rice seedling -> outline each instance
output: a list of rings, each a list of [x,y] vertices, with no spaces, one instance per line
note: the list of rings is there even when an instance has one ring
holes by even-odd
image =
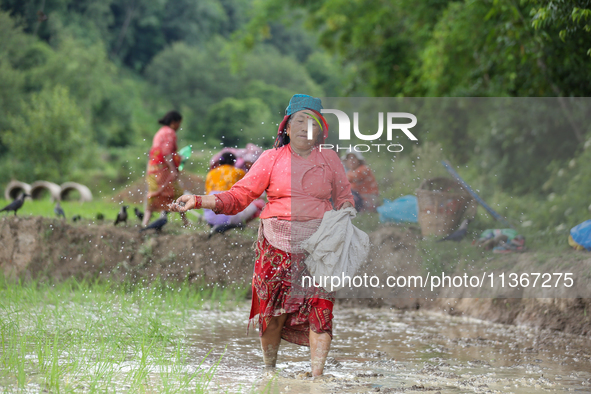
[[[224,306],[227,300],[244,299],[245,289],[204,289],[188,283],[172,284],[157,280],[150,285],[126,283],[116,284],[98,280],[91,281],[70,279],[57,284],[33,280],[28,282],[13,281],[0,276],[0,384],[6,392],[46,390],[50,392],[102,392],[117,391],[140,392],[206,392],[216,373],[222,357],[212,357],[210,352],[198,357],[191,353],[185,332],[188,324],[187,317],[194,314],[204,307]]]

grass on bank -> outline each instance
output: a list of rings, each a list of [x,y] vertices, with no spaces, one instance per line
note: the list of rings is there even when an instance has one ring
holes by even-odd
[[[84,220],[98,222],[97,215],[102,214],[104,218],[104,223],[108,224],[114,222],[122,205],[127,205],[130,207],[127,211],[128,215],[127,224],[140,224],[134,213],[134,208],[136,207],[143,211],[143,206],[117,202],[113,202],[108,199],[96,199],[90,202],[62,201],[60,204],[66,215],[66,220],[71,223],[74,216],[78,215]],[[33,200],[27,199],[22,208],[18,210],[17,216],[41,216],[51,218],[57,217],[54,211],[55,203],[48,198],[37,200]],[[170,214],[169,219],[171,222],[180,221],[179,214]],[[4,199],[0,199],[0,209],[12,202]],[[14,212],[7,213],[2,211],[0,217],[14,216]],[[196,217],[190,214],[187,216],[190,221],[195,221]],[[158,213],[153,213],[152,220],[158,219]]]
[[[60,203],[66,215],[65,222],[70,225],[113,225],[123,203],[114,202],[103,199],[96,199],[90,202],[64,201]],[[168,223],[163,231],[166,234],[178,234],[188,232],[202,231],[207,232],[211,229],[205,222],[199,220],[198,215],[202,215],[202,210],[195,210],[187,214],[187,218],[191,225],[188,229],[182,227],[183,223],[178,213],[170,213],[168,216]],[[39,216],[47,218],[57,218],[54,212],[55,203],[48,198],[37,200],[26,200],[22,208],[18,210],[17,217],[32,217]],[[143,207],[131,204],[126,204],[131,207],[127,210],[128,216],[127,223],[118,224],[118,227],[129,227],[138,228],[141,224],[140,220],[135,216],[134,207],[136,207],[143,211]],[[0,218],[10,217],[15,216],[13,212],[7,213],[2,211]],[[0,199],[0,209],[12,201]],[[153,213],[151,222],[159,218],[159,213]],[[78,214],[81,219],[77,222],[73,222],[72,218]],[[100,213],[105,219],[99,220],[97,217]]]
[[[200,287],[186,283],[177,285],[154,280],[150,285],[125,283],[115,284],[98,280],[93,282],[70,280],[56,284],[36,281],[21,283],[0,277],[0,386],[10,392],[26,390],[57,392],[107,392],[112,391],[147,392],[207,392],[221,359],[208,355],[201,360],[192,360],[189,351],[190,345],[184,335],[189,318],[201,308],[230,308],[245,299],[246,289]]]

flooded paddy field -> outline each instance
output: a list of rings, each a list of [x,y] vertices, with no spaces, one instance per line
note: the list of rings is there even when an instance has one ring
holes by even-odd
[[[334,337],[324,380],[312,381],[309,377],[309,349],[282,342],[277,371],[264,371],[258,335],[254,327],[246,334],[249,303],[246,295],[252,275],[252,239],[238,233],[208,240],[206,234],[186,234],[141,238],[135,229],[67,225],[56,220],[9,218],[0,220],[4,244],[0,242],[0,262],[22,282],[0,278],[0,393],[53,392],[249,393],[254,392],[289,393],[356,393],[373,392],[486,393],[591,392],[591,345],[589,339],[589,299],[527,299],[494,304],[494,300],[464,298],[453,301],[455,317],[427,310],[449,311],[449,305],[400,299],[397,306],[413,309],[405,312],[387,308],[352,307],[339,304],[335,307]],[[406,261],[415,255],[413,234],[392,228],[383,228],[372,234],[377,261]],[[491,323],[466,317],[470,315],[504,322],[554,328],[546,330]],[[506,264],[534,264],[534,255],[506,256]],[[589,261],[570,254],[570,262],[579,261],[579,267],[588,267]],[[236,290],[214,287],[215,283],[237,284]],[[197,278],[202,278],[209,286],[198,285]],[[564,334],[568,330],[585,336]]]
[[[371,392],[494,393],[591,392],[591,344],[587,337],[565,334],[560,332],[489,323],[479,320],[420,311],[399,311],[386,308],[335,307],[334,338],[324,377],[314,381],[309,376],[309,349],[284,342],[280,348],[278,369],[264,372],[257,329],[252,327],[246,333],[249,304],[245,299],[245,290],[198,289],[194,286],[153,283],[149,286],[70,281],[55,285],[39,283],[25,284],[7,281],[0,282],[0,393],[29,392],[109,392],[284,393],[360,393]]]
[[[273,373],[262,371],[262,357],[257,333],[251,329],[249,335],[245,335],[245,317],[248,311],[244,309],[223,313],[201,311],[202,318],[196,318],[195,327],[187,330],[187,339],[195,345],[195,360],[199,359],[206,349],[227,346],[220,365],[209,389],[213,392],[334,393],[346,392],[357,393],[371,392],[496,393],[591,392],[591,343],[587,338],[548,331],[488,323],[480,320],[423,312],[401,312],[385,309],[335,309],[335,327],[332,348],[325,372],[327,376],[319,381],[313,381],[306,373],[309,369],[309,349],[282,342],[277,372]]]

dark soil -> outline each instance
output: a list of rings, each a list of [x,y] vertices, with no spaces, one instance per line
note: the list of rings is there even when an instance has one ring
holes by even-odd
[[[240,234],[230,233],[208,239],[208,233],[202,231],[173,235],[164,231],[160,235],[152,233],[139,233],[139,227],[115,227],[111,224],[81,224],[73,225],[56,219],[7,217],[0,220],[0,267],[6,276],[24,278],[49,278],[53,280],[62,280],[70,277],[83,278],[101,277],[119,280],[151,280],[157,277],[183,281],[187,279],[209,283],[249,282],[252,271],[253,252],[251,247],[253,240]]]

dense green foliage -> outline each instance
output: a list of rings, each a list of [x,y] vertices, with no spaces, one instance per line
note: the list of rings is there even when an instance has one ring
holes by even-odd
[[[179,131],[179,145],[233,146],[247,139],[268,146],[272,145],[275,123],[281,119],[286,103],[295,91],[318,95],[339,95],[340,69],[327,53],[315,46],[315,36],[296,23],[290,26],[275,25],[273,37],[252,52],[244,53],[228,38],[249,20],[250,0],[107,0],[0,0],[0,185],[14,178],[28,182],[44,178],[57,183],[69,180],[88,181],[91,173],[92,188],[103,188],[115,175],[118,186],[141,175],[152,137],[158,128],[157,119],[170,109],[178,109],[184,116],[183,129]],[[238,67],[235,62],[237,53],[241,53]]]
[[[530,107],[533,103],[524,101],[523,118],[516,122],[514,116],[498,116],[497,110],[481,112],[481,118],[461,119],[440,101],[434,106],[428,135],[420,135],[421,144],[429,141],[440,145],[444,157],[465,169],[460,172],[489,198],[511,206],[536,217],[535,227],[543,228],[575,223],[589,216],[590,177],[586,159],[591,142],[590,125],[577,118],[583,111],[567,97],[591,96],[591,22],[591,0],[428,0],[419,2],[408,0],[359,1],[337,0],[264,0],[259,3],[254,17],[244,29],[248,33],[236,38],[246,49],[265,39],[269,27],[278,20],[288,21],[294,12],[304,12],[304,26],[319,34],[320,44],[355,72],[350,74],[344,92],[371,96],[482,97],[561,97],[551,109]]]

